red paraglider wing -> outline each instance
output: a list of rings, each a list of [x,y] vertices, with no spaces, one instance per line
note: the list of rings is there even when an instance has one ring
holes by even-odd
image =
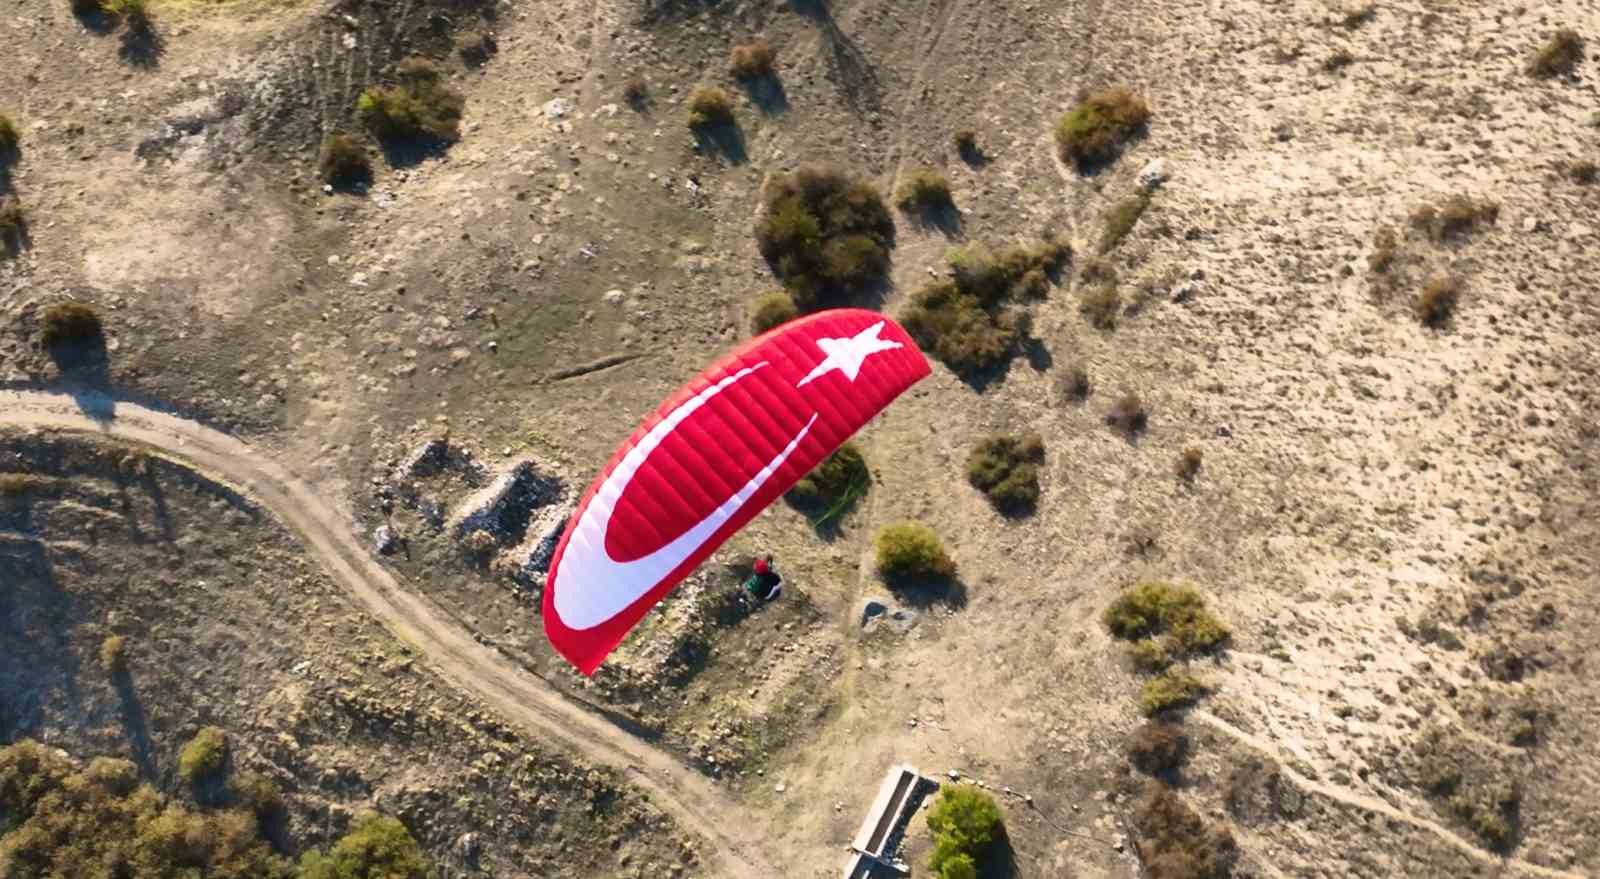
[[[729,537],[799,480],[900,394],[930,373],[926,360],[903,329],[879,313],[855,309],[824,311],[783,325],[728,354],[670,397],[622,446],[583,496],[553,555],[543,599],[544,626],[552,645],[586,675],[591,674],[647,611]]]

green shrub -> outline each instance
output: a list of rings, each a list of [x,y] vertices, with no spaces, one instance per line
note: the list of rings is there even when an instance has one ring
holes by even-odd
[[[1485,200],[1474,200],[1467,196],[1455,195],[1433,204],[1423,204],[1413,211],[1410,218],[1411,225],[1438,244],[1466,237],[1486,225],[1493,225],[1498,219],[1500,208],[1498,204]]]
[[[1055,130],[1055,140],[1063,160],[1084,167],[1091,167],[1112,161],[1118,156],[1124,144],[1139,132],[1147,124],[1151,114],[1145,101],[1128,88],[1116,87],[1093,92],[1061,119]]]
[[[0,112],[0,162],[4,161],[20,147],[20,134],[17,127],[11,117]]]
[[[1176,669],[1170,669],[1157,676],[1146,681],[1141,692],[1140,703],[1142,710],[1148,717],[1173,709],[1192,705],[1208,692],[1207,688],[1198,678],[1187,672]]]
[[[726,90],[715,86],[698,86],[689,93],[686,103],[688,111],[687,125],[692,129],[701,130],[733,124],[734,120],[733,100]]]
[[[1134,818],[1139,854],[1150,879],[1227,879],[1238,856],[1238,847],[1231,834],[1224,826],[1210,823],[1183,802],[1170,788],[1155,782],[1149,782],[1144,796],[1134,809]]]
[[[125,760],[95,758],[79,773],[64,759],[28,740],[0,750],[0,873],[19,879],[54,877],[153,877],[239,879],[292,879],[295,871],[262,840],[254,817],[241,811],[197,813],[167,802],[149,786],[139,784],[136,766]]]
[[[1203,460],[1203,452],[1199,448],[1189,447],[1180,454],[1174,466],[1175,475],[1182,481],[1191,482],[1198,474],[1201,468]]]
[[[1141,191],[1118,202],[1107,214],[1099,246],[1099,253],[1105,254],[1116,248],[1132,230],[1150,205],[1151,197],[1148,192]]]
[[[792,298],[787,293],[780,290],[764,294],[755,300],[751,308],[751,332],[758,335],[796,318],[799,313]]]
[[[952,278],[933,282],[914,293],[900,320],[919,346],[959,375],[971,377],[1003,364],[1013,356],[1027,335],[1026,313],[1006,306],[1044,298],[1049,290],[1049,274],[1060,271],[1071,258],[1070,246],[1052,236],[1032,247],[1011,246],[996,253],[979,244],[953,249],[948,256]]]
[[[1034,509],[1039,497],[1038,467],[1044,461],[1044,448],[1039,433],[1031,432],[1021,436],[992,436],[981,441],[970,453],[967,462],[968,481],[985,494],[991,503],[1003,513],[1016,514]]]
[[[394,140],[429,138],[446,141],[458,140],[464,104],[464,98],[449,86],[441,72],[428,59],[413,57],[402,61],[397,68],[395,86],[368,88],[358,97],[357,112],[364,123],[379,139]]]
[[[1585,42],[1582,36],[1572,29],[1561,29],[1556,32],[1534,57],[1530,65],[1530,74],[1540,78],[1551,78],[1571,75],[1585,56]]]
[[[1108,606],[1101,619],[1114,637],[1130,640],[1166,635],[1174,639],[1176,646],[1185,654],[1208,651],[1216,648],[1226,641],[1230,633],[1227,627],[1206,608],[1204,600],[1196,590],[1157,581],[1146,581],[1138,584],[1123,593]]]
[[[802,312],[849,303],[856,296],[885,282],[894,235],[893,219],[876,189],[829,166],[805,166],[793,173],[773,176],[763,191],[764,212],[755,229],[759,248]]]
[[[44,345],[49,348],[67,344],[79,344],[92,342],[102,337],[103,329],[101,321],[95,310],[87,304],[76,301],[69,301],[52,306],[44,312],[42,338]]]
[[[881,574],[890,578],[946,578],[954,576],[957,567],[947,553],[937,534],[928,526],[913,522],[903,522],[885,526],[877,535],[875,541],[876,565]]]
[[[319,162],[319,171],[324,182],[336,185],[349,185],[370,180],[372,173],[371,162],[365,150],[357,140],[349,134],[335,133],[327,136],[322,144]]]
[[[863,456],[858,447],[847,441],[792,487],[786,498],[798,508],[818,514],[812,521],[817,525],[824,525],[841,515],[869,490],[870,474]]]
[[[1134,731],[1130,738],[1127,751],[1129,760],[1137,769],[1151,775],[1159,775],[1173,771],[1182,765],[1188,754],[1189,741],[1181,725],[1171,721],[1158,719],[1145,722]]]
[[[1086,288],[1080,292],[1079,303],[1079,311],[1090,325],[1097,329],[1109,331],[1116,328],[1122,309],[1122,300],[1115,283],[1103,283]]]
[[[186,783],[199,784],[212,780],[224,767],[228,750],[226,734],[219,727],[207,726],[201,729],[182,750],[179,761],[179,775]]]
[[[407,828],[398,820],[369,812],[357,820],[349,832],[326,853],[308,852],[300,862],[300,879],[427,879],[431,874],[432,866]]]
[[[117,635],[109,635],[102,642],[99,655],[102,668],[108,675],[117,676],[126,672],[126,643],[124,637]]]
[[[935,211],[953,207],[953,199],[948,181],[939,170],[929,167],[920,167],[906,173],[895,193],[896,204],[904,211]]]
[[[749,43],[734,46],[730,54],[730,71],[736,78],[748,80],[770,77],[775,73],[776,53],[765,38],[759,37]]]
[[[994,845],[1003,838],[1004,832],[1000,811],[993,797],[970,784],[945,785],[927,815],[927,825],[935,840],[929,867],[937,877],[959,877],[975,875],[975,866]]]
[[[1463,284],[1458,277],[1451,275],[1441,275],[1430,279],[1419,293],[1414,306],[1414,311],[1417,318],[1425,326],[1437,328],[1444,325],[1452,314],[1460,298]]]

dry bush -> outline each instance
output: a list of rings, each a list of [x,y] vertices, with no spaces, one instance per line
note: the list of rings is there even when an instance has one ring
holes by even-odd
[[[1171,788],[1149,781],[1144,797],[1136,806],[1133,818],[1138,834],[1137,846],[1149,879],[1224,879],[1230,875],[1238,854],[1237,845],[1227,827],[1210,823],[1183,802]]]
[[[1382,226],[1376,232],[1374,242],[1374,249],[1368,259],[1368,266],[1370,271],[1375,274],[1386,274],[1393,266],[1397,258],[1400,244],[1399,236],[1392,226]]]
[[[635,75],[625,81],[622,92],[622,96],[625,102],[636,109],[645,105],[649,99],[649,87],[647,81],[641,76]]]
[[[126,643],[124,637],[117,635],[110,635],[103,640],[100,648],[99,657],[102,669],[108,675],[117,676],[126,672]]]
[[[1568,175],[1573,182],[1582,185],[1590,185],[1600,178],[1600,166],[1593,161],[1587,160],[1578,160],[1566,164],[1566,170]]]
[[[1529,69],[1531,74],[1539,78],[1552,78],[1560,76],[1570,76],[1585,57],[1585,42],[1582,36],[1572,29],[1562,29],[1557,31],[1545,45],[1539,50],[1531,61]]]
[[[1130,737],[1127,747],[1128,760],[1139,770],[1150,775],[1163,775],[1179,768],[1188,755],[1189,740],[1180,723],[1158,719],[1145,722],[1135,729]]]
[[[1122,300],[1115,283],[1102,283],[1080,291],[1079,310],[1089,324],[1097,329],[1110,331],[1116,327],[1122,311]]]
[[[470,30],[459,34],[455,41],[455,48],[458,55],[468,67],[479,67],[486,63],[498,48],[497,43],[492,34],[486,31]]]
[[[1140,397],[1132,392],[1127,392],[1116,401],[1105,417],[1106,424],[1129,436],[1136,436],[1146,429],[1148,422],[1148,414]]]
[[[1013,246],[996,253],[977,243],[950,251],[951,279],[932,282],[915,293],[900,319],[917,344],[961,376],[972,377],[1008,362],[1031,331],[1029,315],[1013,304],[1042,298],[1048,294],[1050,274],[1058,273],[1070,258],[1070,246],[1053,236],[1032,247]]]
[[[1079,282],[1084,285],[1116,284],[1119,278],[1119,274],[1114,264],[1109,260],[1099,256],[1091,256],[1084,259],[1079,266]]]
[[[371,162],[365,149],[355,137],[344,133],[332,133],[323,140],[319,161],[319,173],[324,182],[338,186],[345,186],[369,182],[372,176]]]
[[[751,305],[751,329],[753,334],[759,335],[796,318],[800,314],[790,295],[780,290],[764,294],[756,299]]]
[[[702,130],[734,124],[734,108],[732,96],[725,90],[716,86],[698,86],[689,93],[686,102],[688,111],[687,124],[691,129]]]
[[[980,441],[970,453],[967,462],[968,481],[983,493],[998,510],[1009,515],[1021,514],[1033,510],[1041,493],[1037,472],[1044,459],[1044,449],[1041,437],[1035,431],[1019,436],[995,435]]]
[[[27,226],[27,216],[18,199],[13,196],[0,195],[0,249],[10,252],[20,249]]]
[[[736,45],[732,50],[730,56],[730,71],[737,79],[756,79],[774,76],[775,70],[776,52],[765,38],[759,37],[746,44]]]
[[[956,574],[956,566],[936,533],[926,525],[914,522],[902,522],[889,525],[880,530],[874,541],[876,565],[881,574],[890,579],[916,578],[949,578]]]
[[[1332,73],[1342,70],[1355,62],[1355,56],[1347,49],[1341,48],[1334,51],[1322,64],[1322,68],[1325,72]]]
[[[1158,637],[1167,639],[1170,653],[1177,657],[1212,651],[1223,645],[1230,636],[1229,628],[1205,607],[1205,601],[1196,590],[1157,581],[1146,581],[1138,584],[1123,593],[1108,606],[1102,617],[1103,622],[1115,637],[1132,641]]]
[[[1342,24],[1347,29],[1357,29],[1374,20],[1376,13],[1376,3],[1366,2],[1347,7],[1344,11],[1342,17]]]
[[[395,86],[370,88],[362,92],[357,101],[357,112],[364,123],[379,139],[394,140],[426,138],[447,141],[458,139],[465,98],[450,87],[439,70],[428,59],[413,57],[402,61],[397,68]]]
[[[69,344],[77,344],[93,342],[102,336],[103,328],[97,312],[88,304],[76,301],[69,301],[52,306],[46,310],[43,316],[42,342],[48,348]]]
[[[0,164],[6,161],[18,150],[20,143],[20,134],[16,125],[10,116],[0,112]]]
[[[953,199],[948,181],[939,170],[929,167],[920,167],[906,173],[895,193],[896,204],[904,211],[931,211],[953,207]]]
[[[1091,379],[1085,366],[1080,363],[1072,363],[1063,368],[1057,379],[1058,390],[1062,397],[1070,402],[1081,403],[1090,395],[1092,388]]]
[[[1463,285],[1459,277],[1451,275],[1440,275],[1428,281],[1420,292],[1414,305],[1414,311],[1418,320],[1426,326],[1436,328],[1443,326],[1448,321],[1457,305],[1461,296]]]
[[[1105,254],[1116,248],[1131,232],[1150,205],[1151,197],[1147,191],[1141,191],[1118,202],[1106,215],[1104,227],[1099,245],[1099,253]]]
[[[1466,196],[1454,195],[1432,204],[1420,205],[1410,216],[1411,225],[1436,243],[1441,243],[1461,239],[1488,225],[1493,225],[1498,219],[1500,208],[1498,204],[1487,200],[1475,200]]]
[[[1174,468],[1175,475],[1181,480],[1187,482],[1192,482],[1201,469],[1203,460],[1203,453],[1201,449],[1194,447],[1189,447],[1182,452],[1175,463]]]
[[[1145,100],[1128,88],[1114,87],[1091,93],[1059,121],[1055,130],[1055,139],[1062,160],[1085,169],[1113,161],[1127,142],[1143,130],[1148,123],[1151,113]]]
[[[894,240],[894,223],[878,191],[866,182],[849,177],[832,166],[807,165],[790,174],[773,176],[763,191],[764,210],[755,231],[759,248],[802,312],[847,304],[855,297],[885,282],[889,266],[889,252]]]

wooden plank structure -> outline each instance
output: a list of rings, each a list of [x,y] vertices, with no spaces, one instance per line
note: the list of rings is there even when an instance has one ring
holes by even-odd
[[[851,854],[844,867],[844,879],[877,879],[906,875],[906,871],[896,864],[895,856],[907,824],[925,797],[940,787],[937,780],[920,774],[911,765],[902,764],[891,767],[887,772],[878,793],[850,847]]]

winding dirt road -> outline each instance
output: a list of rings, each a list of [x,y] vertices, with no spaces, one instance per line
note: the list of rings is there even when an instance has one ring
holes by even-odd
[[[704,838],[700,853],[709,871],[735,878],[784,875],[767,860],[741,809],[708,780],[602,718],[565,699],[545,682],[510,663],[403,586],[356,541],[350,523],[297,478],[241,440],[186,419],[97,393],[66,394],[35,391],[0,391],[0,426],[93,434],[144,447],[231,485],[292,528],[329,573],[398,638],[419,652],[445,677],[472,693],[503,717],[544,740],[556,740],[587,760],[619,769],[688,832]]]

